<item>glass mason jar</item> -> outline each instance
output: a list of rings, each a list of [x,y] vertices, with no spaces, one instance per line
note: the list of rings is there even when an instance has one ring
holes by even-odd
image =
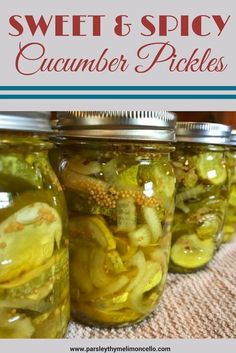
[[[177,124],[176,134],[177,138],[176,152],[173,155],[173,164],[177,181],[176,192],[176,207],[174,219],[170,260],[169,269],[173,272],[190,272],[195,271],[207,265],[213,257],[216,250],[222,241],[224,223],[228,192],[228,182],[224,144],[229,142],[231,128],[223,124],[201,123],[181,122]]]
[[[229,242],[235,237],[236,233],[236,129],[231,132],[230,144],[229,146],[229,150],[226,155],[227,159],[227,163],[229,180],[229,190],[228,205],[224,227],[223,242]]]
[[[48,151],[52,146],[47,139],[50,126],[49,120],[50,116],[49,112],[0,112],[1,139],[0,144],[0,338],[53,338],[62,337],[65,333],[69,317],[69,286],[68,241],[65,235],[66,220],[65,205],[61,187],[48,161]]]
[[[67,119],[64,113],[59,114],[57,142],[60,148],[59,156],[55,150],[52,158],[54,165],[58,164],[57,171],[65,190],[69,212],[70,271],[72,315],[75,319],[87,324],[106,327],[127,325],[141,320],[153,311],[162,294],[167,274],[171,235],[171,227],[174,209],[175,177],[170,161],[170,152],[174,151],[171,143],[174,139],[175,114],[166,112],[88,112],[68,113]]]

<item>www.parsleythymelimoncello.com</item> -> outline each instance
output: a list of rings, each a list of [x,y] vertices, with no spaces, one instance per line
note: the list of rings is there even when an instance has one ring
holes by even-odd
[[[70,347],[70,352],[82,352],[86,353],[95,352],[101,352],[105,353],[110,352],[114,353],[121,352],[171,352],[171,348],[166,346],[155,346],[151,345],[147,346],[122,346],[102,346],[98,345],[100,346],[91,346],[83,347],[79,346],[75,347]]]

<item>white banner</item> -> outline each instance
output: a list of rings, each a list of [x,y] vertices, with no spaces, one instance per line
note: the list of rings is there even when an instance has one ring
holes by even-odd
[[[85,339],[83,340],[79,339],[77,340],[2,340],[0,346],[1,352],[8,353],[24,352],[25,353],[41,353],[44,351],[48,353],[67,353],[76,352],[89,353],[93,352],[100,353],[123,353],[150,352],[148,353],[157,352],[162,352],[181,353],[186,352],[197,353],[201,352],[208,353],[221,353],[225,352],[230,353],[235,353],[236,344],[236,340],[204,340],[200,339],[196,340],[151,340],[147,339],[143,340],[125,340],[111,339],[113,340],[105,339]]]

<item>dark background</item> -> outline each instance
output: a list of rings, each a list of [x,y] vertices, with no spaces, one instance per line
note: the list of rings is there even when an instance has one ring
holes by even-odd
[[[236,129],[236,112],[176,112],[178,117],[179,122],[180,121],[193,121],[212,122],[221,123],[225,124],[230,125],[235,129]]]

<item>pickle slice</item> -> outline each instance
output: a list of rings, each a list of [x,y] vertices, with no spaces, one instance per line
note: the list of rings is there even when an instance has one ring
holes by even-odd
[[[62,234],[62,225],[61,220],[56,210],[44,203],[37,202],[21,209],[12,215],[0,224],[0,283],[9,281],[23,273],[29,271],[38,266],[39,266],[52,256],[54,249],[54,242],[56,241],[58,248]]]
[[[1,316],[0,325],[0,338],[31,338],[35,330],[35,329],[30,319],[24,315],[16,313],[17,314],[10,314],[10,312],[4,309],[0,309],[0,318]]]
[[[119,199],[117,202],[117,231],[120,232],[130,232],[134,230],[135,230],[136,226],[136,217],[137,219],[135,202],[133,198],[129,197],[130,198]]]
[[[50,288],[52,287],[54,280],[53,276],[61,270],[63,264],[67,264],[68,258],[68,249],[61,249],[57,254],[52,257],[43,264],[29,271],[10,281],[5,282],[0,284],[0,290],[11,291],[7,294],[12,297],[21,297],[23,296],[32,299],[39,300],[47,295],[45,293],[50,292]],[[32,283],[32,288],[28,285]],[[34,294],[32,292],[34,288]]]
[[[154,263],[152,264],[150,260],[148,263],[147,261],[146,272],[146,277],[145,279],[146,283],[143,289],[143,293],[147,292],[154,288],[155,287],[161,282],[163,274],[161,269],[159,265]]]
[[[146,314],[151,311],[153,306],[156,302],[158,294],[156,293],[150,293],[150,295],[144,296],[144,294],[150,291],[160,283],[162,279],[163,274],[161,268],[159,264],[152,261],[146,261],[145,269],[143,277],[140,281],[132,290],[129,297],[132,308],[138,312],[144,314]]]
[[[148,246],[151,242],[152,244],[152,235],[149,229],[148,225],[144,224],[144,225],[139,226],[135,231],[128,233],[129,241],[130,239],[130,244],[136,247],[141,246],[141,247]]]
[[[73,283],[72,290],[72,296],[74,296],[73,294],[73,290],[78,288],[82,295],[83,293],[88,294],[92,292],[94,288],[89,275],[89,258],[91,250],[91,247],[87,246],[76,246],[72,247],[71,245],[70,260],[70,278],[72,285]],[[77,289],[75,292],[77,296]]]
[[[6,189],[1,191],[10,191],[15,188],[15,184],[17,184],[17,191],[22,190],[26,190],[27,185],[32,187],[33,186],[37,188],[42,187],[42,182],[43,184],[41,172],[36,168],[35,168],[34,164],[36,157],[33,155],[29,155],[25,158],[18,154],[14,154],[10,155],[4,156],[2,154],[0,157],[0,179],[3,183],[3,187]]]
[[[107,253],[106,264],[107,269],[112,273],[114,273],[118,274],[126,270],[126,268],[119,253],[116,250],[112,250]]]
[[[138,177],[139,183],[143,184],[151,182],[154,184],[155,192],[157,195],[161,197],[163,202],[165,203],[167,199],[171,198],[175,191],[175,179],[173,176],[173,172],[170,166],[165,161],[160,159],[158,162],[153,163],[149,165],[139,165]]]
[[[130,243],[132,242],[127,238],[125,237],[115,237],[116,242],[117,246],[117,250],[121,257],[124,263],[125,262],[129,262],[132,257],[137,251],[137,247]]]
[[[68,168],[71,170],[80,174],[87,175],[92,175],[97,174],[101,172],[101,167],[100,163],[96,161],[92,161],[85,159],[84,160],[79,156],[77,155],[69,161],[69,163]]]
[[[11,195],[9,204],[5,204],[5,201],[4,204],[4,208],[0,208],[0,222],[4,221],[7,218],[16,212],[25,207],[31,204],[38,202],[46,203],[56,209],[61,215],[61,210],[59,206],[58,197],[60,197],[61,196],[55,197],[55,195],[52,191],[48,190],[34,190],[32,191],[26,191],[17,195],[13,198]],[[0,196],[1,198],[1,194],[0,192]]]
[[[177,239],[172,247],[171,252],[171,259],[173,263],[184,268],[191,269],[198,268],[203,266],[209,262],[213,256],[215,249],[214,243],[212,239],[200,240],[195,233],[188,235],[184,235]]]
[[[162,227],[161,222],[155,209],[153,208],[147,207],[143,207],[143,212],[144,218],[147,223],[149,229],[152,235],[152,239],[153,243],[156,243],[158,239],[162,236]]]
[[[120,173],[119,172],[118,183],[119,185],[123,185],[126,187],[135,187],[135,189],[138,185],[137,175],[138,173],[139,165],[134,165],[129,168],[126,169]]]
[[[60,338],[64,336],[68,322],[70,313],[69,301],[67,300],[60,304],[60,305],[50,312],[45,313],[36,317],[36,318],[32,319],[33,324],[35,328],[35,331],[32,338],[48,338],[46,339],[55,338]]]
[[[33,311],[37,313],[42,313],[50,309],[51,305],[50,303],[43,300],[37,301],[29,299],[10,299],[8,300],[4,300],[0,301],[0,307],[5,308],[13,309],[17,309],[28,310]]]
[[[134,277],[130,282],[126,289],[126,291],[130,291],[138,285],[140,285],[140,284],[142,280],[145,275],[146,264],[146,260],[144,254],[140,249],[131,259],[129,263],[130,266],[134,266],[137,271],[136,275]]]
[[[196,163],[196,168],[198,173],[201,178],[205,180],[209,180],[212,184],[216,185],[220,185],[226,182],[227,176],[226,166],[224,165],[222,161],[224,160],[223,155],[220,153],[203,153],[198,156]]]
[[[73,309],[72,309],[75,313],[75,317],[81,317],[85,316],[85,318],[86,322],[90,323],[97,323],[100,325],[108,326],[117,325],[123,325],[127,323],[135,322],[136,320],[140,319],[140,313],[135,312],[135,311],[128,308],[121,310],[114,310],[108,311],[108,309],[107,308],[103,309],[97,308],[93,306],[92,307],[90,303],[81,303],[81,308],[75,305]]]
[[[72,238],[76,238],[77,237],[91,242],[91,241],[100,246],[104,249],[110,250],[114,250],[116,247],[116,243],[112,233],[110,231],[102,217],[91,216],[81,216],[75,217],[70,219],[69,224],[69,232]]]
[[[112,159],[102,166],[103,176],[104,179],[107,183],[112,184],[116,182],[118,177],[117,166],[117,161],[116,159]]]
[[[112,296],[112,301],[113,303],[117,302],[121,303],[126,301],[128,297],[128,292],[126,292],[126,291],[121,294],[116,294],[116,293],[121,291],[129,282],[129,280],[128,276],[124,275],[120,275],[120,276],[113,277],[111,281],[106,285],[99,289],[91,295],[91,299],[103,298],[105,302],[109,303],[109,298],[108,300],[107,296]]]
[[[9,290],[13,290],[17,291],[18,286],[23,291],[25,290],[24,286],[27,287],[30,282],[36,280],[45,271],[47,271],[53,266],[54,262],[54,258],[50,258],[46,263],[32,270],[25,273],[18,277],[13,279],[13,280],[2,283],[0,283],[0,290],[2,289]],[[34,288],[38,287],[39,286],[34,283]],[[19,294],[22,295],[21,291]],[[45,280],[45,279],[46,278],[42,279]]]
[[[214,238],[215,234],[217,234],[220,229],[221,223],[221,222],[218,216],[214,214],[207,214],[209,215],[205,215],[201,221],[202,224],[196,229],[196,232],[199,238],[202,240],[209,238]]]
[[[100,288],[106,285],[112,280],[112,276],[110,276],[106,273],[106,269],[105,265],[106,255],[102,248],[93,248],[90,253],[89,270],[91,281],[94,286],[98,288]]]

